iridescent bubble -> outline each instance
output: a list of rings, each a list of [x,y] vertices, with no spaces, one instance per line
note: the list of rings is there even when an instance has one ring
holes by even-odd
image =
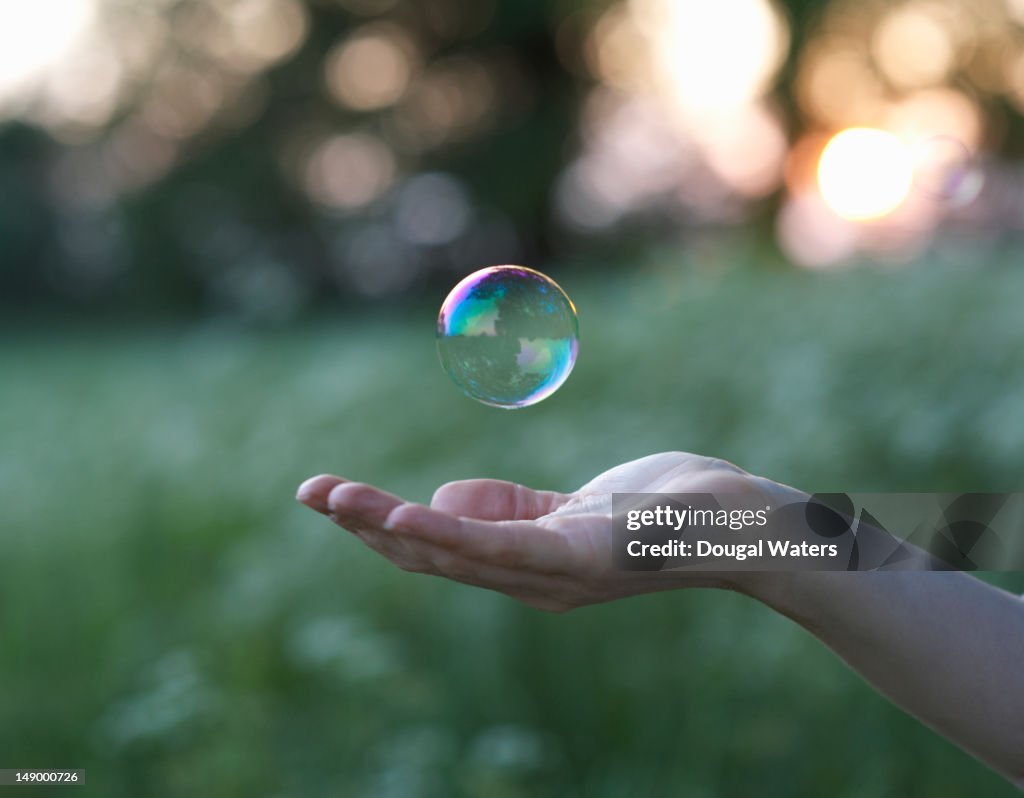
[[[931,198],[961,208],[973,201],[980,192],[984,181],[982,171],[975,156],[962,142],[950,136],[940,135],[922,139],[913,146],[914,186]]]
[[[441,307],[437,325],[437,346],[442,365],[455,384],[469,397],[488,405],[510,409],[534,405],[554,393],[567,379],[575,363],[578,351],[578,325],[575,308],[565,292],[552,280],[539,272],[521,266],[495,266],[480,270],[466,277],[453,288]]]

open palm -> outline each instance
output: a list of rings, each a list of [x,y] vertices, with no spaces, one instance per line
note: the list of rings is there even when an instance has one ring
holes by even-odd
[[[760,490],[758,480],[725,461],[671,451],[622,464],[604,472],[571,494],[534,490],[512,483],[487,478],[448,483],[436,491],[429,507],[408,502],[372,486],[327,475],[317,476],[300,485],[297,499],[357,535],[363,542],[405,570],[443,576],[457,581],[503,592],[537,608],[559,611],[637,593],[686,586],[724,586],[714,574],[629,572],[612,569],[612,493],[729,492]]]

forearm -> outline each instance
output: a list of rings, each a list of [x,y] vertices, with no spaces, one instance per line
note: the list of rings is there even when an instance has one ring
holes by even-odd
[[[761,573],[749,580],[745,591],[801,625],[831,648],[883,694],[941,734],[1024,787],[1024,601],[964,573],[865,572],[857,573],[822,572],[818,573]]]

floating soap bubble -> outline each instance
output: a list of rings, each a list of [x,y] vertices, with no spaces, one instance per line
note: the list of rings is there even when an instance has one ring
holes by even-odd
[[[442,365],[450,377],[466,395],[487,405],[512,409],[536,404],[553,393],[565,382],[574,366],[578,351],[578,324],[575,309],[570,299],[554,281],[539,272],[521,266],[494,266],[474,272],[456,285],[442,304],[437,325],[437,346]]]
[[[949,136],[939,135],[924,139],[916,143],[913,148],[914,186],[933,199],[946,203],[954,207],[962,207],[973,201],[980,193],[983,183],[983,174],[975,156],[961,141]]]

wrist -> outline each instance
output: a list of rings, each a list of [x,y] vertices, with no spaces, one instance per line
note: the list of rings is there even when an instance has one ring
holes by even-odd
[[[760,571],[754,572],[736,573],[736,585],[734,589],[791,618],[802,617],[807,606],[813,602],[808,596],[814,594],[820,597],[822,577],[828,578],[831,574],[805,571],[775,572]]]

